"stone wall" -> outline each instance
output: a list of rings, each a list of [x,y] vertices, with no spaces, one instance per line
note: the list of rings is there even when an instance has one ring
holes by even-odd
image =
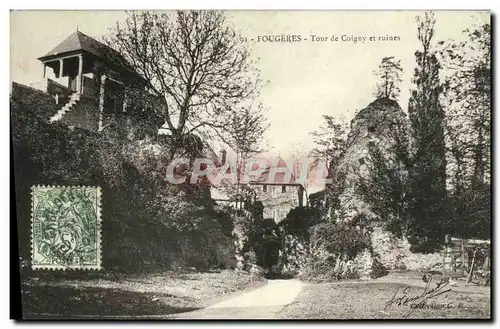
[[[427,270],[435,267],[443,261],[440,253],[428,253],[430,254],[412,253],[410,250],[410,243],[405,239],[400,239],[379,227],[376,227],[371,234],[372,245],[374,252],[378,254],[383,265],[392,270]]]
[[[263,218],[272,218],[277,223],[284,219],[290,210],[300,205],[299,195],[300,191],[300,186],[294,185],[262,185],[249,185],[256,193],[256,200],[261,201],[264,207],[263,214]]]
[[[84,129],[92,131],[98,131],[99,114],[98,103],[98,99],[94,97],[88,96],[82,94],[80,100],[75,104],[71,110],[65,113],[61,120],[61,122],[69,126],[75,126]]]

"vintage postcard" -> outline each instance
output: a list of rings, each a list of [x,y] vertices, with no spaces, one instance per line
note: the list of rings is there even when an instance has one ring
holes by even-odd
[[[318,319],[343,320],[476,319],[491,320],[491,12],[485,11],[60,11],[11,11],[10,109],[16,208],[12,227],[16,230],[21,288],[21,319]]]

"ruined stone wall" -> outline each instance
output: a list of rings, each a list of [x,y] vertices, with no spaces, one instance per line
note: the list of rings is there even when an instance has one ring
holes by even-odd
[[[359,194],[356,187],[360,178],[366,178],[368,174],[367,164],[370,145],[378,146],[383,152],[395,144],[394,135],[400,127],[405,127],[407,124],[406,116],[396,101],[388,99],[378,99],[370,104],[358,113],[351,123],[351,128],[347,142],[348,147],[344,157],[340,164],[340,170],[346,173],[346,187],[342,192],[340,196],[341,206],[339,213],[345,214],[345,218],[340,218],[343,220],[349,220],[353,218],[357,215],[362,214],[370,218],[375,216],[370,210],[370,206],[365,203]],[[392,161],[392,155],[388,153],[385,155],[388,161]]]
[[[99,115],[98,102],[97,98],[85,95],[82,94],[80,100],[74,105],[72,109],[63,115],[61,122],[69,126],[73,126],[92,131],[97,131],[98,129]]]
[[[442,255],[438,252],[426,254],[416,253],[412,253],[410,250],[410,244],[405,238],[401,239],[395,237],[390,233],[379,227],[372,232],[371,237],[373,250],[380,256],[380,260],[385,267],[392,270],[428,270],[432,268],[438,268],[438,264],[442,263]]]
[[[277,224],[284,219],[290,210],[300,205],[299,198],[299,193],[300,187],[295,185],[249,185],[256,193],[256,200],[261,201],[264,207],[263,214],[263,218],[273,218]],[[283,186],[286,188],[283,191]]]

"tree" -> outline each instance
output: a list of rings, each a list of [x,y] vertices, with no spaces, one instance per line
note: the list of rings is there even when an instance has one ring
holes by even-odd
[[[399,85],[402,81],[401,74],[403,70],[400,63],[400,60],[396,60],[393,56],[382,58],[381,62],[378,67],[374,72],[379,81],[376,86],[375,95],[373,95],[377,98],[391,98],[396,100],[399,96],[400,90]]]
[[[445,100],[447,104],[448,130],[452,130],[450,138],[458,138],[458,142],[464,153],[464,158],[471,163],[467,170],[474,188],[488,182],[490,178],[490,156],[491,141],[490,137],[491,121],[491,27],[488,23],[471,30],[467,29],[463,32],[467,34],[467,40],[457,43],[439,43],[444,46],[440,53],[446,65],[453,73],[445,79]]]
[[[490,193],[491,163],[491,24],[484,24],[464,31],[467,38],[461,42],[439,42],[442,47],[440,54],[446,66],[453,73],[446,77],[444,99],[447,106],[447,123],[446,130],[447,136],[450,182],[452,193],[450,197],[453,208],[452,233],[458,236],[465,237],[485,238],[490,236],[491,198]]]
[[[330,218],[333,210],[339,209],[339,197],[345,187],[345,181],[346,173],[340,167],[340,163],[348,146],[348,124],[344,120],[335,118],[328,115],[323,115],[324,123],[319,130],[311,133],[314,141],[317,146],[311,151],[311,156],[315,158],[315,165],[320,161],[324,161],[328,171],[328,177],[332,182],[330,185],[325,187],[326,193],[324,194],[323,203],[325,208],[328,209],[326,217]],[[355,138],[351,138],[351,142],[354,142]]]
[[[246,106],[230,114],[227,121],[227,126],[224,128],[231,134],[228,143],[242,159],[244,159],[253,154],[258,153],[263,151],[262,147],[263,135],[270,125],[265,115],[263,105],[259,104],[256,106]]]
[[[258,93],[261,83],[258,73],[249,58],[248,49],[238,40],[236,32],[229,26],[223,12],[215,11],[179,11],[173,14],[169,13],[137,12],[130,12],[124,23],[117,23],[112,35],[107,42],[123,55],[132,68],[145,78],[147,90],[155,96],[152,106],[162,115],[165,121],[165,127],[171,134],[174,148],[184,147],[186,137],[196,133],[206,139],[214,137],[226,142],[230,134],[226,128],[229,121],[240,112],[236,109],[239,105],[252,100]]]
[[[244,191],[240,191],[241,180],[242,166],[245,166],[245,161],[253,154],[258,153],[263,151],[261,147],[263,139],[263,135],[270,125],[265,115],[263,106],[259,103],[255,108],[248,106],[240,108],[238,112],[234,112],[229,116],[226,128],[230,135],[229,144],[236,153],[237,175],[236,197],[240,200],[240,194]]]
[[[345,144],[347,139],[348,125],[344,120],[335,118],[335,117],[328,115],[323,115],[324,123],[318,130],[309,134],[313,136],[313,140],[316,146],[311,152],[311,156],[320,160],[325,161],[326,165],[329,170],[333,166],[337,165],[345,149]]]
[[[439,100],[442,90],[439,78],[439,71],[441,67],[435,53],[431,48],[431,43],[435,32],[434,28],[435,20],[432,12],[426,12],[423,18],[417,16],[418,31],[417,35],[422,47],[415,54],[417,66],[414,72],[413,82],[415,87],[409,100],[408,110],[411,126],[411,143],[412,165],[410,171],[410,190],[411,196],[409,206],[410,218],[409,223],[409,240],[415,251],[431,251],[440,246],[449,221],[446,200],[446,164],[444,134],[444,113]]]

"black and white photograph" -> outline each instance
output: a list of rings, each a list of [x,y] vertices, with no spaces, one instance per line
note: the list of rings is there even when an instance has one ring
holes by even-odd
[[[10,77],[9,81],[11,169],[11,252],[18,261],[10,276],[20,276],[20,320],[423,320],[492,319],[492,13],[488,10],[300,10],[192,10],[11,10],[10,15]]]

